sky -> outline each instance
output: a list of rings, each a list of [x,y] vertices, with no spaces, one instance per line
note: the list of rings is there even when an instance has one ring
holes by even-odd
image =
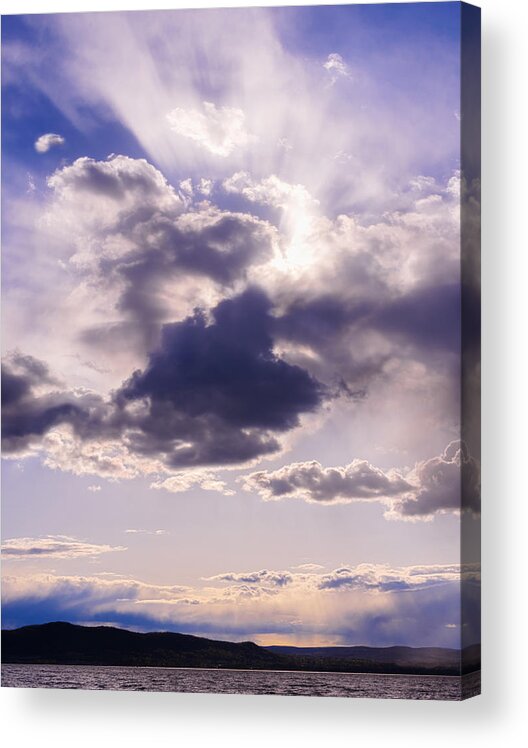
[[[461,531],[476,549],[479,530],[479,464],[460,437],[460,205],[465,200],[469,227],[479,208],[478,186],[460,173],[460,4],[419,4],[9,16],[2,19],[3,369],[2,621],[5,628],[56,620],[121,626],[137,630],[169,630],[260,644],[461,646]],[[466,642],[479,641],[477,603],[469,596]],[[477,551],[463,557],[468,589],[479,587]],[[460,481],[463,470],[468,486],[461,511]]]

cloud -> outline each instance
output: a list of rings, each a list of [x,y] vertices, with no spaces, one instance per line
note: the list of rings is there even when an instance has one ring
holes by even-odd
[[[118,605],[124,601],[137,602],[147,600],[176,601],[189,591],[189,587],[180,585],[156,585],[117,575],[82,576],[68,575],[39,574],[34,576],[18,577],[6,576],[5,581],[4,600],[9,601],[18,598],[31,598],[37,600],[56,596],[62,600],[65,608],[75,608],[81,603],[89,608],[90,605],[96,606],[105,603]]]
[[[198,302],[218,299],[225,288],[244,278],[249,266],[263,264],[273,256],[277,239],[275,230],[269,223],[247,214],[224,211],[205,203],[193,211],[160,172],[145,160],[113,155],[105,161],[82,158],[54,173],[47,181],[54,194],[43,220],[48,233],[53,233],[61,244],[74,249],[66,259],[68,269],[76,278],[80,289],[84,283],[91,298],[100,299],[99,305],[112,309],[112,324],[107,317],[98,324],[79,333],[85,342],[100,348],[109,335],[108,345],[114,349],[124,339],[147,350],[157,343],[161,323],[175,318],[179,306],[188,313]],[[188,179],[185,184],[188,197],[193,191]],[[209,189],[206,179],[200,188]]]
[[[25,454],[40,456],[44,465],[50,469],[63,471],[82,476],[96,476],[110,481],[127,480],[144,476],[161,475],[166,470],[161,460],[161,455],[146,456],[135,453],[128,448],[126,437],[125,424],[110,402],[102,403],[102,410],[99,417],[93,420],[89,432],[81,432],[75,430],[75,424],[66,423],[53,427],[42,439],[30,438],[25,448]],[[108,428],[109,422],[105,423],[105,416],[111,420],[113,412],[115,428]],[[21,448],[20,444],[13,447],[12,456],[18,455]]]
[[[2,386],[3,403],[7,405],[11,402],[15,401],[27,393],[32,386],[46,385],[58,384],[57,380],[50,374],[47,364],[32,356],[15,351],[6,358],[7,367],[3,375]]]
[[[224,481],[219,480],[213,471],[197,471],[193,471],[171,474],[170,477],[160,479],[150,484],[150,488],[176,493],[185,492],[197,486],[202,490],[219,492],[227,496],[231,496],[235,494],[234,490],[229,489]]]
[[[245,490],[257,492],[266,501],[294,498],[304,500],[310,503],[332,504],[356,501],[382,501],[411,490],[412,486],[393,470],[386,473],[363,460],[356,460],[344,467],[323,468],[319,462],[314,461],[287,465],[275,471],[259,471],[241,479]]]
[[[459,565],[434,565],[418,567],[414,566],[392,568],[387,565],[361,564],[355,567],[341,567],[328,574],[321,575],[318,584],[321,590],[335,590],[356,589],[389,592],[399,592],[414,589],[423,589],[448,583],[459,582],[461,578],[461,570]],[[472,569],[473,576],[478,570]]]
[[[330,53],[323,64],[323,68],[330,74],[333,83],[337,81],[339,77],[352,77],[349,68],[339,53]]]
[[[207,197],[211,195],[213,188],[213,180],[204,178],[201,178],[198,187],[198,192]]]
[[[250,202],[260,203],[277,208],[288,208],[293,204],[300,208],[308,209],[319,204],[302,184],[289,184],[275,175],[271,175],[259,181],[255,180],[246,172],[241,171],[224,180],[222,186],[226,192],[241,195]]]
[[[223,106],[218,108],[214,103],[203,101],[202,110],[194,109],[175,108],[167,114],[167,120],[171,129],[179,135],[195,142],[210,153],[224,158],[228,156],[236,149],[242,149],[248,146],[255,138],[248,133],[246,129],[244,112],[237,108]]]
[[[7,539],[2,546],[2,556],[6,559],[54,558],[61,559],[70,559],[89,556],[96,556],[104,553],[128,550],[124,547],[99,544],[92,544],[67,536],[58,535],[35,538],[24,537]]]
[[[176,216],[185,210],[182,200],[160,171],[145,160],[112,154],[105,161],[86,157],[77,158],[72,164],[57,170],[48,178],[47,183],[53,194],[54,201],[46,217],[47,224],[59,223],[66,229],[97,231],[101,232],[121,224],[126,227],[127,223],[147,220],[159,211]],[[115,245],[110,249],[115,254],[126,253],[126,246]],[[77,260],[80,264],[85,254],[82,250]],[[85,237],[80,236],[81,248]]]
[[[23,451],[30,443],[33,437],[40,437],[55,426],[65,422],[79,427],[87,414],[78,404],[85,398],[77,398],[69,393],[48,391],[44,394],[39,394],[39,385],[48,385],[50,381],[46,365],[29,357],[24,357],[32,362],[32,368],[28,368],[21,358],[12,359],[2,366],[2,443],[5,453]]]
[[[260,290],[251,289],[236,297],[223,301],[212,310],[212,322],[208,324],[203,313],[199,312],[180,323],[164,326],[160,349],[152,354],[145,370],[135,372],[117,394],[121,403],[144,401],[148,402],[146,415],[138,421],[142,433],[130,435],[132,446],[139,452],[165,451],[167,464],[172,467],[214,464],[234,464],[244,462],[278,450],[279,445],[272,433],[291,430],[299,424],[299,415],[317,410],[324,397],[323,387],[300,367],[290,365],[274,354],[272,348],[270,302]]]
[[[467,446],[459,441],[449,443],[442,455],[419,463],[408,476],[418,487],[416,491],[395,501],[388,516],[406,519],[431,519],[435,514],[453,511],[457,512],[463,509],[476,515],[480,513],[480,467],[478,461],[468,453]]]
[[[159,536],[168,534],[168,531],[163,529],[148,530],[142,529],[126,529],[125,532],[127,534],[139,534],[154,535]]]
[[[468,511],[476,515],[480,512],[480,471],[477,460],[469,455],[467,446],[457,440],[448,445],[442,455],[417,463],[413,469],[400,472],[395,470],[383,471],[364,460],[355,460],[343,467],[324,467],[317,461],[293,463],[272,471],[258,471],[239,478],[245,490],[257,493],[264,501],[277,501],[285,499],[296,499],[317,504],[334,504],[370,501],[379,502],[387,507],[386,518],[404,520],[430,520],[438,513]],[[464,489],[462,505],[461,485]]]
[[[461,344],[461,312],[462,292],[461,283],[452,283],[414,289],[406,294],[386,302],[383,307],[374,313],[371,323],[374,327],[404,342],[410,342],[421,348],[445,349],[449,351],[459,353]]]
[[[65,141],[64,137],[58,134],[52,133],[48,133],[42,135],[38,137],[34,144],[34,147],[37,152],[42,154],[48,152],[51,148],[56,146],[63,145]]]
[[[33,357],[16,354],[9,357],[2,366],[2,447],[5,454],[23,453],[34,445],[38,445],[47,433],[62,425],[68,425],[77,436],[84,439],[92,438],[102,431],[117,436],[120,430],[105,420],[109,413],[107,406],[101,397],[86,391],[65,391],[50,374],[46,365]]]
[[[281,587],[288,584],[293,581],[293,576],[290,572],[284,571],[277,571],[259,570],[261,571],[242,573],[229,572],[205,578],[208,581],[231,582],[247,584],[269,584],[273,586]]]

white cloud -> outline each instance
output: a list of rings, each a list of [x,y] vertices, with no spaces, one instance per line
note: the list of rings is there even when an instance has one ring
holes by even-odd
[[[36,187],[33,175],[29,172],[27,175],[27,185],[26,194],[31,195],[35,193],[36,189]]]
[[[324,69],[332,76],[332,82],[335,82],[340,77],[352,77],[349,68],[339,53],[332,53],[328,55],[327,59],[323,64]]]
[[[100,438],[84,441],[74,434],[68,425],[56,427],[47,433],[40,445],[34,447],[33,454],[41,453],[44,465],[52,469],[70,472],[76,475],[96,476],[112,480],[132,479],[144,475],[162,474],[165,469],[159,460],[134,454],[121,440]]]
[[[307,563],[300,564],[292,568],[298,569],[304,572],[315,572],[324,569],[324,566],[320,564],[307,562]]]
[[[179,135],[194,141],[203,148],[213,154],[224,158],[228,156],[236,149],[243,149],[256,139],[247,132],[244,113],[241,109],[225,106],[217,108],[214,103],[203,101],[202,110],[176,108],[167,114],[167,119],[171,129]]]
[[[200,193],[206,196],[210,196],[213,188],[213,182],[211,179],[201,178],[199,183],[198,190]]]
[[[150,487],[154,489],[163,490],[174,493],[181,493],[195,488],[199,488],[203,490],[219,492],[227,496],[234,495],[234,491],[228,488],[225,482],[218,479],[214,472],[208,471],[191,471],[174,474],[167,478],[162,478],[152,483]]]
[[[128,218],[134,226],[140,214],[143,221],[159,211],[175,216],[183,212],[184,206],[179,196],[160,171],[143,159],[136,159],[121,155],[111,155],[104,162],[86,157],[79,158],[70,165],[56,171],[46,180],[53,193],[53,200],[44,220],[45,226],[63,230],[63,235],[69,234],[81,246],[76,260],[80,263],[87,257],[89,251],[101,253],[101,246],[94,245],[95,236],[104,234],[105,230]],[[127,252],[128,248],[126,241],[102,244],[108,259]],[[89,243],[86,231],[93,235]]]
[[[302,184],[289,184],[275,175],[271,175],[259,181],[255,180],[246,172],[241,171],[224,180],[223,185],[225,192],[239,194],[251,202],[260,203],[278,208],[289,208],[294,204],[307,210],[317,205],[318,201],[314,199]]]
[[[62,145],[65,141],[64,137],[58,134],[54,133],[48,133],[42,135],[35,141],[34,146],[35,150],[39,153],[45,153],[49,151],[52,147]]]
[[[191,178],[187,178],[187,179],[180,181],[179,185],[180,189],[186,197],[192,197],[194,192]]]

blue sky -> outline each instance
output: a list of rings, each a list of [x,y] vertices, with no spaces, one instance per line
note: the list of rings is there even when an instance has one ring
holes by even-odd
[[[459,581],[460,471],[463,465],[478,479],[476,462],[459,444],[458,326],[460,165],[459,110],[460,5],[456,3],[25,16],[3,18],[3,177],[4,463],[3,468],[4,626],[58,619],[184,631],[268,643],[452,645],[460,641]],[[468,532],[478,535],[477,495],[470,503]]]

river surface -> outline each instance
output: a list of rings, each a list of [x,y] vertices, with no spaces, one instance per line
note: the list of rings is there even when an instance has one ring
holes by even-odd
[[[1,674],[2,687],[178,692],[237,694],[266,694],[335,697],[413,699],[461,700],[463,687],[465,696],[480,693],[480,672],[465,676],[463,682],[457,677],[362,674],[243,670],[132,667],[53,665],[27,665],[3,664]]]

